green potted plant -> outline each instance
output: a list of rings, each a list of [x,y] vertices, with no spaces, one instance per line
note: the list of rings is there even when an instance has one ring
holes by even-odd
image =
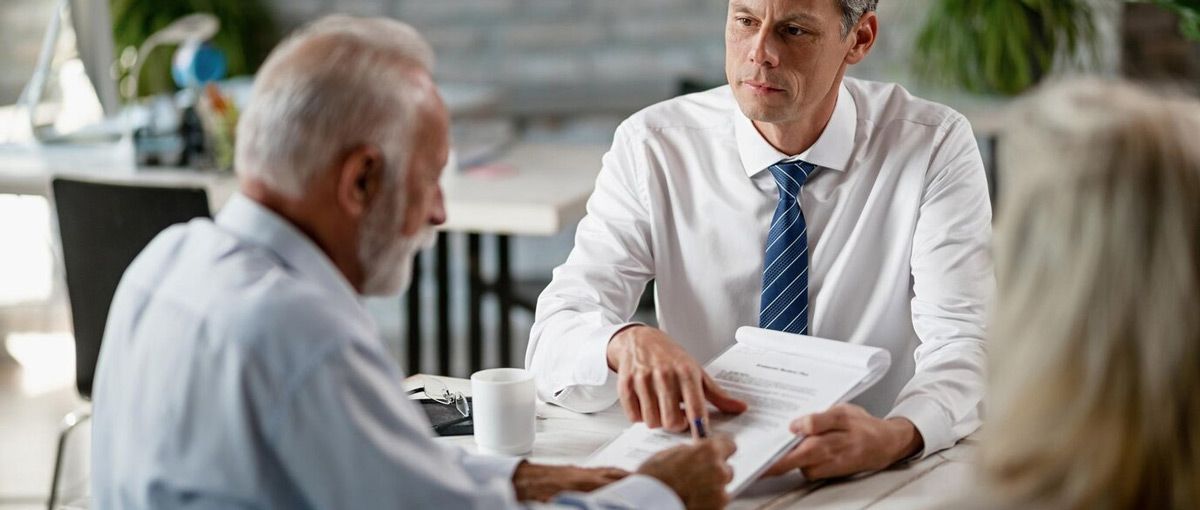
[[[115,46],[121,56],[118,69],[123,78],[132,68],[138,48],[151,34],[183,16],[198,12],[212,13],[221,21],[220,30],[211,42],[226,55],[229,76],[253,74],[280,37],[272,19],[260,0],[110,0]],[[170,65],[174,46],[152,50],[143,65],[137,90],[139,97],[176,90],[170,75]]]
[[[1048,74],[1059,56],[1071,59],[1094,45],[1096,31],[1093,6],[1089,0],[939,0],[930,8],[925,22],[917,37],[913,65],[918,77],[937,85],[957,87],[976,93],[995,95],[1016,95],[1030,88]]]

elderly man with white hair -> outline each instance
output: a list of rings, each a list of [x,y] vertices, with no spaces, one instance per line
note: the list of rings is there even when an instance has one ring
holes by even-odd
[[[202,219],[173,227],[158,236],[126,271],[113,300],[97,371],[94,396],[92,494],[97,508],[363,508],[386,507],[505,508],[543,501],[575,508],[722,506],[733,444],[724,438],[701,441],[655,456],[632,475],[619,470],[537,465],[515,459],[475,456],[433,440],[428,419],[404,394],[401,371],[384,346],[359,296],[396,293],[407,287],[413,253],[432,241],[431,228],[445,220],[438,178],[448,153],[448,116],[430,76],[431,51],[409,26],[394,21],[337,17],[319,21],[276,48],[259,73],[249,106],[240,124],[236,159],[241,188],[213,221]]]

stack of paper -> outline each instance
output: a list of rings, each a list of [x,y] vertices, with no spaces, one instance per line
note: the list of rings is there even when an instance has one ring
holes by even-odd
[[[802,439],[789,431],[788,425],[794,418],[825,410],[836,404],[851,400],[882,378],[891,364],[888,351],[877,348],[744,326],[737,331],[735,344],[707,365],[706,370],[728,393],[748,403],[749,409],[740,415],[713,414],[710,423],[711,431],[730,435],[739,449],[729,460],[734,475],[726,490],[736,495]],[[691,440],[690,433],[672,433],[661,430],[652,430],[640,423],[631,427],[595,453],[586,464],[593,466],[613,466],[632,471],[656,452]]]

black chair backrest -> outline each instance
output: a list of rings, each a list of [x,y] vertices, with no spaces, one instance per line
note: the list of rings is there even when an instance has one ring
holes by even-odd
[[[171,225],[210,215],[207,193],[200,188],[155,187],[102,183],[55,178],[52,183],[53,196],[59,224],[68,295],[71,307],[75,342],[77,389],[83,397],[90,398],[94,374],[109,308],[118,283],[127,267],[155,236]]]

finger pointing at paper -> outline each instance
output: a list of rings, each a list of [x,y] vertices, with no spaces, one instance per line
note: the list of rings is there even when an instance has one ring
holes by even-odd
[[[650,428],[662,428],[679,433],[698,420],[705,425],[708,419],[706,403],[711,402],[718,410],[728,413],[740,413],[746,410],[748,404],[731,396],[721,389],[696,361],[674,341],[661,330],[642,325],[634,325],[620,331],[612,337],[607,348],[608,365],[618,374],[618,393],[624,413],[632,422],[643,422]],[[693,435],[699,434],[697,428],[693,426]]]

